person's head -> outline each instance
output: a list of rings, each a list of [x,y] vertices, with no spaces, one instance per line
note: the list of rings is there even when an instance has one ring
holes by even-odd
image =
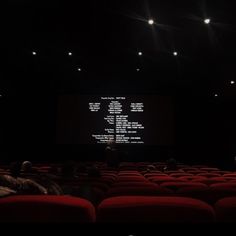
[[[32,163],[29,161],[24,161],[21,166],[21,170],[24,172],[30,172],[32,169]]]
[[[114,139],[109,139],[107,142],[107,146],[113,148],[114,148],[116,144]]]

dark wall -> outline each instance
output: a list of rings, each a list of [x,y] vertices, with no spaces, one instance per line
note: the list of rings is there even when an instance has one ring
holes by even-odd
[[[177,117],[178,130],[177,133],[178,136],[177,141],[178,155],[185,160],[190,160],[196,161],[231,166],[233,163],[233,159],[236,153],[235,147],[236,137],[236,126],[235,121],[236,117],[235,108],[235,102],[225,100],[221,98],[214,99],[216,98],[209,99],[198,97],[190,100],[186,97],[178,100]]]

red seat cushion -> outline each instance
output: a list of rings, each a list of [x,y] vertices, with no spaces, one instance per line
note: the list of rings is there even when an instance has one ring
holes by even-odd
[[[221,221],[225,221],[236,222],[236,197],[227,197],[229,198],[224,198],[216,202],[215,206],[216,218],[217,220]]]
[[[170,189],[174,191],[176,191],[181,188],[184,187],[195,187],[193,186],[207,187],[206,185],[202,183],[194,182],[188,181],[190,182],[166,182],[161,184],[160,186],[163,187]]]
[[[24,196],[23,195],[19,196],[13,196],[0,199],[0,222],[94,222],[96,217],[95,216],[95,209],[93,205],[88,201],[84,199],[74,197],[66,196],[56,196],[42,195],[38,196],[36,195],[32,196],[28,195]]]
[[[98,207],[98,221],[105,222],[205,222],[214,220],[214,211],[212,207],[205,203],[199,200],[189,198],[175,197],[153,197],[127,196],[125,197],[117,197],[105,199]]]
[[[153,196],[162,195],[171,195],[173,192],[169,189],[164,188],[156,186],[157,187],[145,186],[136,187],[138,186],[134,187],[117,187],[109,189],[106,195],[108,196],[106,197],[119,196],[132,196],[136,195],[141,196],[146,196],[155,195]]]

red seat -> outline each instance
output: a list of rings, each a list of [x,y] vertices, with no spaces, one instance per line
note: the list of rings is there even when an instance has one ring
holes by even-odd
[[[120,187],[110,188],[107,193],[106,195],[107,197],[120,196],[135,196],[133,195],[142,196],[148,196],[167,195],[171,195],[173,192],[169,189],[164,188],[156,186],[138,186],[132,187],[128,186],[126,187]]]
[[[201,171],[197,170],[199,171],[187,171],[187,173],[195,175],[209,173],[206,171]]]
[[[185,181],[191,181],[196,182],[194,181],[199,182],[200,182],[207,179],[206,177],[198,176],[182,176],[184,177],[179,177],[180,180]]]
[[[215,206],[216,218],[218,221],[229,222],[236,222],[236,197],[227,197],[229,198],[224,198],[216,202]]]
[[[181,188],[184,187],[195,187],[193,186],[207,187],[206,185],[202,183],[192,182],[167,182],[163,183],[159,186],[170,189],[174,191],[176,191]]]
[[[143,176],[119,176],[116,181],[119,182],[125,182],[123,181],[127,182],[125,181],[134,182],[138,182],[142,181],[140,182],[149,181]]]
[[[227,182],[229,183],[219,183],[213,184],[210,186],[211,188],[220,189],[228,189],[232,188],[236,190],[236,183],[232,182]]]
[[[219,200],[223,198],[228,197],[236,196],[236,183],[216,183],[218,184],[214,184],[210,185],[209,190],[210,191],[208,197],[207,195],[206,201],[210,203],[211,204],[213,204]]]
[[[230,174],[233,172],[227,171],[213,171],[210,173],[216,173],[221,175]]]
[[[219,169],[218,168],[206,167],[204,168],[200,168],[200,170],[211,172],[212,171],[219,171]]]
[[[225,174],[222,176],[227,177],[234,177],[235,178],[236,177],[236,173],[233,173],[229,174]]]
[[[176,173],[170,174],[171,177],[175,177],[176,178],[186,176],[193,176],[193,174],[187,173],[183,173],[185,172],[181,173]]]
[[[226,181],[228,180],[223,177],[215,177],[211,178],[208,178],[200,180],[197,181],[198,180],[193,180],[195,181],[200,182],[205,184],[210,185],[218,183],[223,183],[228,182]]]
[[[136,177],[144,176],[142,174],[138,173],[119,173],[118,175],[118,179],[120,177],[135,177],[138,176]]]
[[[168,174],[168,175],[181,173],[185,173],[186,172],[179,170],[175,170],[177,171],[165,171],[164,173]]]
[[[185,172],[194,171],[199,171],[199,169],[198,168],[190,167],[185,167],[181,169],[181,170]]]
[[[168,176],[162,176],[158,177],[155,177],[149,178],[149,181],[160,184],[166,182],[178,182],[182,181],[180,179]]]
[[[65,196],[34,195],[32,196],[28,195],[24,196],[22,195],[20,196],[12,196],[0,199],[0,222],[82,222],[95,222],[95,209],[93,205],[88,201],[80,198]]]
[[[206,186],[184,186],[179,188],[176,192],[176,193],[178,196],[189,197],[205,201],[207,193],[209,192],[209,187],[205,185]]]
[[[120,182],[116,183],[111,186],[112,188],[117,187],[145,187],[149,186],[153,187],[157,187],[157,184],[145,181],[146,182]]]
[[[144,177],[148,179],[149,180],[150,180],[157,177],[170,177],[166,174],[162,173],[152,173],[148,174],[145,174]]]
[[[197,174],[197,176],[201,176],[209,178],[217,177],[221,177],[221,175],[216,173],[205,173],[203,174]]]
[[[213,208],[207,204],[199,200],[189,198],[175,197],[154,197],[126,196],[124,197],[117,197],[105,199],[98,207],[98,221],[101,222],[206,222],[213,221],[215,216]]]
[[[198,169],[203,168],[207,168],[207,166],[205,165],[194,165],[191,167],[196,168],[200,168]]]

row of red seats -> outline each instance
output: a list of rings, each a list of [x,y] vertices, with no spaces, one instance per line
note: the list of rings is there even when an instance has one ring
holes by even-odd
[[[180,197],[127,196],[110,198],[106,199],[98,206],[96,211],[94,206],[86,200],[68,196],[13,196],[0,199],[0,222],[78,222],[82,223],[89,222],[122,222],[126,223],[133,222],[207,222],[230,221],[236,222],[236,197],[226,198],[219,200],[213,207],[202,201],[196,199]]]

